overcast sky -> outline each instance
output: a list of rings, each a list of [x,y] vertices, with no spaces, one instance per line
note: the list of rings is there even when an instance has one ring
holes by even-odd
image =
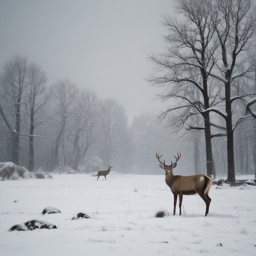
[[[166,32],[161,25],[161,14],[173,13],[173,0],[59,0],[0,0],[0,63],[1,69],[5,61],[9,60],[16,54],[27,56],[29,60],[41,65],[46,72],[49,80],[49,86],[59,79],[67,78],[82,88],[93,89],[101,99],[110,97],[123,104],[126,109],[129,120],[138,115],[148,110],[158,114],[164,107],[162,103],[154,99],[158,90],[151,87],[145,79],[152,71],[152,65],[147,58],[148,54],[162,52],[164,44],[162,37]]]

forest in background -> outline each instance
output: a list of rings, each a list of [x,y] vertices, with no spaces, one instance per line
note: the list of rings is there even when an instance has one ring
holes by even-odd
[[[10,161],[26,167],[32,172],[41,168],[46,171],[61,170],[70,168],[76,171],[88,172],[111,165],[115,171],[127,173],[161,174],[155,154],[159,151],[168,164],[177,152],[181,152],[182,157],[176,174],[187,174],[202,173],[211,176],[219,175],[226,176],[230,182],[234,182],[235,174],[256,174],[256,123],[255,119],[256,71],[255,34],[256,23],[255,6],[251,0],[223,1],[194,1],[178,0],[176,9],[184,19],[178,20],[167,15],[163,17],[163,24],[168,32],[164,38],[167,45],[165,53],[150,56],[150,60],[154,63],[156,68],[148,80],[154,86],[160,87],[163,91],[158,95],[161,100],[170,102],[170,107],[158,116],[153,113],[140,114],[129,124],[124,106],[114,99],[100,99],[94,91],[84,89],[86,84],[78,85],[66,78],[53,82],[47,80],[47,75],[42,66],[29,60],[25,55],[15,55],[1,67],[0,80],[0,162]]]
[[[121,104],[113,99],[99,99],[95,92],[80,88],[67,79],[60,80],[48,86],[47,76],[42,67],[34,63],[30,63],[25,56],[14,56],[11,60],[7,61],[1,72],[1,95],[0,108],[1,112],[0,125],[1,130],[0,137],[0,162],[10,161],[27,168],[31,171],[35,171],[41,168],[49,173],[58,168],[63,170],[68,167],[77,171],[86,172],[96,171],[100,168],[105,168],[109,165],[113,166],[113,170],[124,173],[153,174],[162,174],[162,170],[158,166],[158,162],[155,156],[156,152],[160,152],[169,164],[176,152],[181,152],[182,156],[176,174],[183,174],[206,173],[205,154],[205,144],[202,131],[189,130],[183,129],[179,130],[170,127],[172,116],[160,122],[155,114],[149,112],[141,114],[134,118],[133,122],[129,125],[125,109]],[[255,167],[253,152],[255,148],[255,137],[256,131],[255,120],[251,118],[240,123],[235,133],[235,149],[237,174],[254,174]],[[217,175],[226,176],[226,147],[224,138],[214,138],[213,143],[213,151]],[[18,152],[14,152],[15,134],[19,137]]]

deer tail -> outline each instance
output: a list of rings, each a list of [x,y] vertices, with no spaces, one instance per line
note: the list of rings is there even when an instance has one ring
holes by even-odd
[[[205,175],[206,184],[205,191],[204,189],[204,194],[208,195],[210,189],[212,185],[212,179],[210,177],[206,176]]]

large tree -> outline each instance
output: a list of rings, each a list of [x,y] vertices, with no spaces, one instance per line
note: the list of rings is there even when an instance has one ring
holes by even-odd
[[[127,132],[128,122],[126,114],[124,107],[113,99],[107,99],[102,101],[101,106],[101,112],[102,116],[101,120],[102,132],[102,140],[101,157],[105,165],[109,165],[113,164],[114,160],[117,159],[121,152],[125,150],[125,147],[127,142],[125,136],[126,130]]]
[[[72,152],[74,162],[73,169],[77,171],[79,164],[84,163],[83,161],[85,158],[86,154],[91,146],[95,143],[100,133],[99,120],[101,116],[100,109],[100,102],[95,92],[87,90],[81,90],[75,103],[74,112],[72,116],[72,129],[69,136],[72,142],[73,146],[73,154]]]
[[[255,4],[250,0],[216,0],[212,1],[194,0],[177,0],[177,11],[184,15],[185,20],[181,21],[174,20],[169,17],[164,19],[170,34],[165,38],[169,44],[167,53],[159,57],[152,56],[152,60],[160,67],[160,76],[155,76],[152,80],[155,85],[161,85],[167,88],[164,92],[164,99],[177,98],[187,102],[187,105],[183,104],[170,108],[166,113],[179,109],[185,108],[185,112],[188,117],[192,115],[191,108],[195,109],[204,117],[204,127],[191,127],[205,130],[208,175],[210,174],[209,168],[213,169],[213,162],[210,156],[211,147],[210,138],[217,136],[227,136],[228,181],[234,184],[235,180],[234,151],[234,130],[237,126],[245,118],[239,118],[233,122],[233,114],[235,109],[232,103],[247,96],[247,94],[238,90],[240,79],[253,71],[253,65],[251,65],[245,52],[249,51],[252,46],[256,23]],[[201,100],[196,102],[190,99],[185,92],[189,85],[193,85],[195,89],[201,92]],[[210,113],[219,115],[225,120],[226,128],[210,121]],[[211,127],[219,128],[223,131],[217,134],[211,135]],[[193,76],[188,75],[193,69]],[[197,76],[197,80],[193,78]]]
[[[64,79],[56,82],[51,88],[51,94],[55,110],[54,117],[56,124],[57,133],[55,141],[54,152],[54,167],[61,167],[60,164],[66,165],[65,142],[65,134],[67,123],[71,116],[73,109],[75,101],[77,100],[78,90],[77,86],[68,79]],[[62,145],[62,152],[61,157],[64,159],[61,163],[60,158],[59,149]]]
[[[234,125],[233,118],[234,109],[232,105],[234,102],[245,97],[244,93],[238,93],[234,88],[241,80],[241,78],[253,72],[253,65],[248,60],[247,52],[249,52],[253,45],[256,23],[255,3],[251,0],[213,0],[212,25],[216,32],[215,34],[218,41],[220,54],[215,54],[217,65],[215,65],[216,70],[213,69],[209,74],[223,84],[224,90],[225,113],[218,110],[209,110],[217,113],[223,117],[226,123],[227,148],[228,170],[228,181],[234,184],[235,180],[234,147],[234,130],[241,119]]]
[[[11,134],[12,146],[12,160],[15,164],[19,165],[20,159],[20,147],[21,125],[21,119],[22,106],[24,103],[24,95],[28,84],[27,75],[27,58],[23,56],[16,55],[12,59],[4,64],[3,69],[1,76],[1,88],[0,86],[1,94],[0,113]]]
[[[189,128],[204,130],[205,135],[206,153],[207,175],[213,175],[214,171],[214,166],[212,153],[211,136],[211,131],[210,112],[204,111],[216,105],[216,98],[211,96],[212,89],[209,74],[210,71],[215,64],[214,54],[218,46],[212,42],[215,30],[211,23],[211,0],[193,0],[189,1],[183,0],[177,0],[177,11],[182,14],[184,19],[180,21],[167,14],[164,18],[164,25],[167,29],[168,33],[164,38],[168,45],[167,51],[162,54],[151,56],[151,59],[158,69],[156,73],[149,79],[155,86],[159,86],[165,88],[163,92],[159,97],[163,100],[168,100],[173,99],[172,106],[163,113],[164,116],[171,112],[178,111],[178,114],[185,116],[185,121],[195,114],[194,109],[202,116],[204,126],[200,127],[191,127]],[[193,91],[198,90],[200,93],[200,99],[192,99],[188,93],[191,89]]]
[[[29,162],[28,167],[30,171],[34,171],[34,146],[35,128],[39,125],[43,123],[43,120],[39,120],[43,112],[45,105],[49,99],[48,95],[46,93],[46,84],[47,80],[46,73],[42,69],[42,67],[31,62],[28,66],[28,84],[27,93],[26,106],[28,111],[29,121]]]

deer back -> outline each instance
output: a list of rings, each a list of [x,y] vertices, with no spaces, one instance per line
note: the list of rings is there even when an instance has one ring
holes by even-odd
[[[98,175],[105,175],[109,174],[110,171],[112,167],[110,167],[106,170],[104,170],[98,171]]]
[[[172,177],[168,177],[168,174],[166,177],[166,184],[169,186],[173,193],[178,193],[182,192],[184,194],[194,194],[198,192],[199,191],[204,191],[208,182],[209,178],[205,175],[200,174],[196,175],[188,176],[175,175]]]

